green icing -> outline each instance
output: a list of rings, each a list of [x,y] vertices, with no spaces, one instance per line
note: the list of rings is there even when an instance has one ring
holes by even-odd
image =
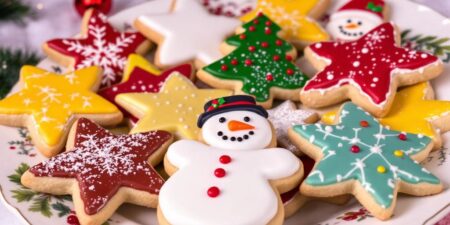
[[[243,25],[245,32],[231,37],[226,40],[227,44],[238,47],[233,52],[221,59],[203,68],[203,70],[216,77],[221,79],[238,80],[243,83],[242,91],[247,94],[255,96],[257,102],[263,102],[268,100],[270,96],[270,87],[277,87],[287,89],[297,89],[303,87],[308,79],[292,61],[286,59],[286,53],[293,49],[292,45],[278,37],[277,34],[281,28],[264,15],[260,14],[253,20]],[[249,67],[244,62],[249,59],[253,62]],[[256,49],[253,52],[248,49],[252,46]],[[292,69],[292,74],[288,75],[287,71]],[[266,34],[266,29],[270,29],[270,34]],[[278,56],[280,60],[274,60],[274,56]],[[264,43],[268,43],[267,47],[263,47]],[[238,64],[232,65],[232,60]],[[223,70],[224,64],[228,69]],[[250,31],[253,27],[255,31]],[[271,75],[272,79],[267,75]]]
[[[297,125],[292,128],[296,133],[322,149],[323,157],[305,181],[308,185],[317,186],[330,185],[348,180],[358,180],[379,205],[386,208],[392,204],[395,186],[398,180],[413,184],[421,183],[440,184],[439,179],[430,173],[409,157],[422,151],[431,142],[430,138],[418,135],[393,131],[385,128],[375,119],[366,112],[352,103],[346,103],[341,112],[339,125],[329,126],[320,124],[306,125]],[[350,150],[353,145],[360,146],[360,152],[354,153]],[[404,155],[400,157],[394,155],[395,150],[404,150]],[[377,172],[378,165],[386,168],[386,173]],[[369,127],[360,126],[360,121],[368,121]],[[407,139],[403,142],[399,137],[400,133],[406,135]]]

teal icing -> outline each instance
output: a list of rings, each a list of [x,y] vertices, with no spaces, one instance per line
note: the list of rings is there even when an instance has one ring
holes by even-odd
[[[420,135],[405,133],[407,140],[403,141],[398,138],[399,132],[384,128],[375,118],[352,103],[346,103],[340,113],[340,121],[339,125],[329,126],[320,124],[306,125],[293,125],[293,130],[303,138],[322,149],[323,157],[305,181],[308,185],[317,186],[330,185],[349,180],[358,180],[365,189],[375,200],[378,204],[384,208],[390,207],[394,197],[395,186],[399,180],[413,184],[424,183],[439,184],[440,180],[409,157],[420,152],[431,142],[430,138]],[[360,146],[360,152],[354,153],[350,150],[353,145]],[[394,155],[395,150],[404,150],[403,158]],[[383,166],[387,169],[385,173],[377,172],[377,166]],[[369,122],[369,127],[362,127],[359,121],[365,121]]]

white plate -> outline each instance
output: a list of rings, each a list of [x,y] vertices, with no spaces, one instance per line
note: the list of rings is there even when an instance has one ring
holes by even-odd
[[[27,224],[69,224],[66,220],[74,214],[69,211],[74,208],[71,201],[60,199],[46,195],[32,192],[23,188],[20,184],[12,182],[8,176],[15,174],[15,170],[19,168],[22,163],[33,165],[46,159],[39,155],[30,143],[25,129],[12,128],[0,126],[1,139],[0,144],[0,156],[3,164],[0,173],[0,182],[2,194],[0,198],[5,205],[19,218]],[[450,191],[448,187],[450,180],[448,173],[450,169],[450,150],[443,148],[443,150],[432,153],[428,159],[423,163],[426,168],[442,179],[446,187],[443,193],[428,197],[415,197],[400,195],[398,201],[394,217],[383,224],[433,224],[450,212]],[[433,36],[440,38],[450,37],[450,19],[444,17],[424,6],[405,0],[386,0],[392,9],[391,19],[404,31],[411,30],[408,37],[412,37],[416,35]],[[295,215],[286,221],[286,225],[317,224],[338,224],[347,223],[372,224],[380,222],[366,214],[358,203],[354,200],[344,206],[337,206],[317,201],[309,202]],[[125,205],[109,220],[109,224],[120,225],[149,224],[157,224],[155,210],[131,205]],[[434,87],[439,99],[450,100],[450,64],[448,63],[450,54],[439,56],[446,62],[445,74],[433,82]],[[45,60],[38,65],[48,69],[54,69],[59,66],[49,60]],[[329,11],[334,11],[347,0],[338,0]],[[450,133],[443,136],[448,146],[450,143]],[[17,192],[25,199],[18,201]],[[39,209],[49,208],[47,210],[29,210],[34,208]],[[119,22],[114,18],[116,24],[124,24]],[[450,45],[449,41],[441,45]]]

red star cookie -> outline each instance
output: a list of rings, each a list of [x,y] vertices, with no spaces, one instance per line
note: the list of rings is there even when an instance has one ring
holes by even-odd
[[[153,131],[128,135],[114,135],[87,119],[81,117],[72,128],[67,146],[69,150],[30,168],[21,178],[22,184],[36,191],[60,195],[68,194],[72,195],[76,213],[82,224],[101,224],[108,219],[123,202],[127,202],[148,207],[156,207],[159,191],[165,181],[152,167],[161,161],[166,150],[172,139],[172,135],[164,131]]]
[[[66,66],[76,69],[84,68],[90,66],[99,66],[103,69],[103,73],[101,88],[110,86],[121,81],[122,74],[128,55],[135,53],[144,54],[150,46],[150,42],[141,34],[137,32],[120,32],[116,30],[109,24],[105,15],[95,10],[89,10],[84,14],[80,37],[76,38],[54,39],[46,42],[43,47],[44,51],[54,60]]]
[[[129,117],[134,125],[138,121],[139,120],[121,107],[115,102],[115,97],[120,94],[129,93],[155,93],[159,92],[160,88],[163,84],[166,79],[174,72],[178,72],[183,75],[190,79],[192,78],[193,72],[191,64],[184,64],[167,70],[158,75],[149,72],[139,67],[135,67],[130,75],[129,79],[123,83],[117,84],[105,89],[101,90],[98,94],[109,101],[113,103],[121,110],[125,117]]]
[[[323,107],[338,103],[348,98],[371,113],[380,117],[386,115],[392,103],[398,86],[411,85],[437,77],[443,70],[442,62],[435,56],[425,53],[399,47],[400,34],[392,23],[384,23],[363,36],[358,40],[351,42],[322,42],[311,45],[305,50],[305,54],[308,59],[320,72],[308,81],[301,93],[301,99],[304,104],[310,107]]]

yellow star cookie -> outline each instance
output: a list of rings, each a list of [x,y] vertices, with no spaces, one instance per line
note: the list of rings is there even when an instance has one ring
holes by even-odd
[[[213,99],[233,94],[230,90],[207,89],[199,89],[188,79],[177,72],[173,72],[166,80],[159,93],[137,93],[121,94],[116,97],[116,102],[136,117],[140,119],[130,133],[136,133],[154,130],[165,130],[176,134],[179,138],[188,139],[198,139],[200,130],[197,126],[197,120],[200,114],[204,111],[203,107],[206,102]]]
[[[159,75],[162,73],[161,72],[156,66],[152,64],[143,57],[141,55],[135,54],[130,54],[128,57],[126,65],[124,71],[122,82],[126,82],[129,79],[130,75],[136,66],[142,69],[143,69],[148,72],[155,75]]]
[[[119,123],[122,119],[122,115],[116,106],[100,97],[95,92],[98,88],[100,84],[101,74],[101,69],[97,67],[90,67],[78,70],[64,75],[54,74],[36,67],[30,66],[25,66],[21,68],[20,80],[21,90],[0,101],[0,124],[12,126],[26,126],[29,130],[34,144],[41,153],[48,157],[54,156],[61,150],[64,145],[71,126],[76,119],[80,117],[85,117],[104,125],[113,125]]]
[[[260,11],[283,28],[283,37],[297,45],[304,45],[315,42],[325,41],[329,39],[329,37],[325,30],[311,17],[319,18],[326,9],[329,1],[327,0],[258,0],[256,9],[240,18],[242,21],[247,22],[251,21]]]
[[[434,94],[430,84],[428,82],[424,82],[404,89],[398,92],[392,105],[393,105],[386,117],[379,119],[381,124],[389,127],[394,130],[399,130],[405,132],[424,135],[433,139],[434,145],[434,149],[439,149],[442,145],[441,133],[443,133],[450,130],[450,101],[444,101],[434,100]],[[322,117],[322,122],[329,124],[334,123],[336,112],[329,112]]]

